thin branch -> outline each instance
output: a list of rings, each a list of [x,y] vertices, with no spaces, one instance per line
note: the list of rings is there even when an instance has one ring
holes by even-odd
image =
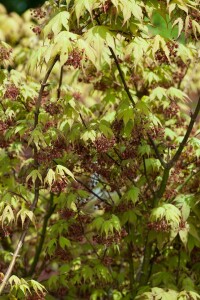
[[[114,60],[120,76],[122,82],[125,90],[131,103],[132,103],[133,107],[135,107],[135,103],[129,89],[127,85],[122,71],[120,65],[116,56],[112,48],[110,46],[109,49]]]
[[[148,187],[151,192],[154,197],[155,195],[155,191],[153,189],[148,177],[147,173],[145,159],[143,155],[143,161],[144,171],[144,175],[146,179],[148,186]]]
[[[35,254],[34,259],[29,272],[28,275],[31,276],[34,274],[35,270],[36,267],[42,250],[46,234],[47,226],[49,219],[53,213],[56,207],[56,205],[53,205],[53,199],[54,195],[52,194],[50,195],[49,208],[44,218],[42,230],[40,240],[37,248]]]
[[[185,181],[180,185],[177,187],[176,191],[179,192],[181,191],[184,186],[186,186],[186,185],[192,178],[193,177],[199,173],[200,171],[200,169],[195,172],[193,170],[192,173],[186,177]]]
[[[83,125],[87,130],[87,126],[85,122],[81,113],[79,113],[79,115],[81,119]]]
[[[193,128],[195,122],[200,111],[200,96],[195,110],[191,117],[190,124],[189,122],[188,128],[182,141],[179,146],[179,147],[174,156],[168,164],[167,164],[169,168],[172,168],[174,165],[178,160],[187,142]]]
[[[31,221],[29,218],[25,223],[24,229],[20,237],[12,259],[3,279],[3,280],[0,286],[0,295],[1,295],[5,287],[8,282],[9,278],[12,273],[14,267],[18,256],[22,247],[30,225]],[[41,84],[41,85],[37,100],[35,104],[35,110],[34,125],[33,130],[37,127],[38,123],[40,107],[41,106],[42,96],[44,89],[47,84],[47,81],[49,77],[54,66],[58,59],[58,57],[56,57],[49,69],[48,69],[46,74]],[[37,205],[39,197],[39,196],[40,181],[38,177],[35,182],[34,193],[34,199],[32,204],[30,208],[31,211],[34,211]],[[34,144],[34,160],[35,168],[37,169],[39,168],[38,157],[38,151],[36,146]]]
[[[63,78],[63,72],[64,66],[65,65],[61,66],[60,73],[59,83],[57,91],[57,100],[59,100],[60,99],[61,89]]]
[[[156,155],[160,162],[163,167],[166,168],[167,165],[166,162],[165,163],[161,155],[160,154],[158,149],[157,146],[154,141],[150,135],[151,134],[147,134],[150,142],[154,150]]]
[[[91,189],[84,183],[79,179],[77,178],[74,179],[83,186],[92,194],[102,202],[107,204],[107,205],[111,206],[111,204],[105,199],[101,197]]]

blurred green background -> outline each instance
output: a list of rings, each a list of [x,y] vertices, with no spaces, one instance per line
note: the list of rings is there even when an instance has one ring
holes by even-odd
[[[0,3],[4,5],[7,9],[10,12],[14,11],[20,14],[22,13],[29,8],[36,7],[44,3],[46,1],[44,0],[1,0]]]

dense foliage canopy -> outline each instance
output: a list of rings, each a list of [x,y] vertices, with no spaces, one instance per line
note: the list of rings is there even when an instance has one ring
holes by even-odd
[[[64,0],[49,0],[40,8],[26,12],[21,17],[14,13],[8,14],[0,4],[0,133],[0,283],[0,299],[114,299],[148,299],[179,300],[200,299],[200,143],[199,135],[200,87],[200,45],[198,41],[200,34],[199,0]],[[155,18],[162,18],[162,26],[156,26]]]

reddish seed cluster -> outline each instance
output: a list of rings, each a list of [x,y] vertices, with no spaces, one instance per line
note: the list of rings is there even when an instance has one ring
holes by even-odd
[[[179,111],[179,107],[175,101],[171,101],[170,105],[164,110],[164,114],[167,118],[171,118],[176,116]]]
[[[134,207],[133,203],[129,202],[124,202],[120,203],[116,208],[116,211],[119,212],[125,212],[129,210],[132,210]]]
[[[58,194],[65,190],[68,184],[67,183],[64,179],[58,179],[60,180],[56,180],[51,187],[51,192],[55,194]]]
[[[47,111],[50,115],[54,116],[53,115],[59,114],[61,110],[61,106],[59,104],[53,103],[48,103],[50,104],[46,104],[45,107],[46,113]]]
[[[105,266],[109,266],[112,265],[113,261],[113,258],[108,256],[105,256],[102,261],[102,262]]]
[[[167,42],[167,46],[170,52],[170,54],[169,55],[171,60],[174,60],[177,56],[177,52],[178,44],[177,44],[173,42]],[[157,61],[162,64],[163,63],[168,63],[168,59],[164,51],[164,50],[161,49],[157,51],[155,57]]]
[[[43,150],[40,150],[38,154],[38,162],[41,164],[47,164],[53,160],[54,159],[62,157],[62,149],[58,149],[58,150],[53,147],[47,147]]]
[[[0,47],[0,61],[9,60],[12,53],[12,49],[7,49],[4,47]]]
[[[25,299],[27,300],[45,300],[45,293],[43,292],[38,291],[37,293],[35,292],[30,295]]]
[[[87,224],[91,222],[91,220],[90,216],[86,215],[79,215],[78,217],[78,221],[82,224]]]
[[[191,30],[192,30],[192,22],[193,20],[197,22],[199,25],[200,21],[200,14],[199,10],[194,10],[190,12],[190,16],[188,24],[188,28],[186,29]]]
[[[123,127],[123,121],[121,120],[117,120],[117,119],[113,122],[112,127],[112,129],[115,134],[116,138],[117,137],[119,136],[121,131]]]
[[[107,13],[110,8],[112,4],[111,0],[109,0],[105,1],[102,5],[101,10],[105,13]]]
[[[6,149],[5,148],[9,147],[10,143],[6,140],[5,140],[4,136],[0,136],[0,148]]]
[[[167,187],[163,197],[167,200],[174,198],[177,194],[176,190],[171,187]]]
[[[108,83],[102,80],[97,82],[94,84],[94,89],[102,91],[106,91],[108,87]]]
[[[41,28],[38,26],[36,26],[32,28],[32,30],[36,35],[40,35],[41,31]]]
[[[83,101],[83,97],[81,93],[79,92],[75,92],[71,95],[73,96],[75,100],[83,102],[81,101]]]
[[[71,253],[67,250],[65,250],[59,247],[57,247],[56,251],[55,249],[55,253],[54,255],[56,259],[59,258],[61,260],[63,260],[67,262],[67,261],[71,261],[72,260],[72,256]]]
[[[122,239],[127,236],[127,233],[125,229],[122,229],[121,232],[115,231],[116,232],[112,235],[110,235],[106,237],[107,236],[103,236],[97,235],[93,236],[93,241],[98,244],[103,244],[107,246],[109,246],[113,244],[113,243],[118,244],[119,244]]]
[[[80,51],[76,49],[73,49],[71,53],[69,55],[67,62],[64,64],[68,66],[73,66],[75,69],[80,68],[81,64],[81,61],[83,57],[83,51],[84,50]]]
[[[10,84],[7,88],[5,94],[4,93],[4,98],[13,99],[11,100],[16,100],[16,98],[17,98],[19,94],[19,90],[14,84]]]
[[[170,226],[165,219],[162,219],[162,220],[151,222],[150,221],[147,225],[149,229],[159,232],[169,232],[170,228]]]
[[[0,238],[4,238],[10,236],[11,234],[11,228],[9,226],[5,226],[2,228],[1,226],[0,231]]]
[[[182,230],[186,228],[186,221],[185,221],[182,219],[179,224],[179,229]]]
[[[198,23],[200,23],[200,14],[199,9],[198,11],[197,9],[192,11],[191,10],[190,15],[193,19],[194,20]]]
[[[39,19],[37,20],[42,19],[46,17],[46,13],[43,8],[39,7],[38,8],[32,9],[31,12],[31,16],[34,18]]]
[[[3,132],[8,128],[8,124],[7,126],[6,122],[0,120],[0,131],[4,131]]]
[[[154,126],[154,127],[148,130],[148,132],[152,139],[159,139],[163,140],[164,138],[164,133],[165,135],[164,128],[162,127],[158,127]]]
[[[68,237],[70,240],[82,242],[84,238],[83,233],[83,231],[82,224],[78,223],[74,223],[71,225],[70,226],[68,230]]]
[[[53,145],[40,150],[38,154],[38,162],[41,164],[46,164],[50,162],[54,159],[62,157],[63,153],[63,151],[65,151],[67,147],[64,140],[60,139],[58,139],[52,144]]]
[[[113,137],[109,139],[102,135],[102,136],[98,138],[95,142],[95,144],[97,152],[101,153],[105,153],[106,152],[114,146],[115,142],[116,142],[114,137]]]
[[[59,216],[60,214],[61,218],[67,220],[74,217],[76,214],[73,210],[66,208],[64,209],[63,209],[59,211]]]
[[[44,132],[47,132],[49,128],[57,127],[56,126],[56,122],[54,121],[47,121],[44,126]]]

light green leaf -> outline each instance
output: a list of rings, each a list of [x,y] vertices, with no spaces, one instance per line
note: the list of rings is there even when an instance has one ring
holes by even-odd
[[[59,244],[63,250],[64,249],[67,248],[71,246],[71,242],[66,238],[62,236],[60,236],[59,239]]]
[[[67,175],[71,177],[71,178],[75,180],[75,178],[72,172],[67,168],[61,165],[57,165],[56,168],[55,174],[57,174],[61,176],[61,177],[65,176],[64,177]]]

